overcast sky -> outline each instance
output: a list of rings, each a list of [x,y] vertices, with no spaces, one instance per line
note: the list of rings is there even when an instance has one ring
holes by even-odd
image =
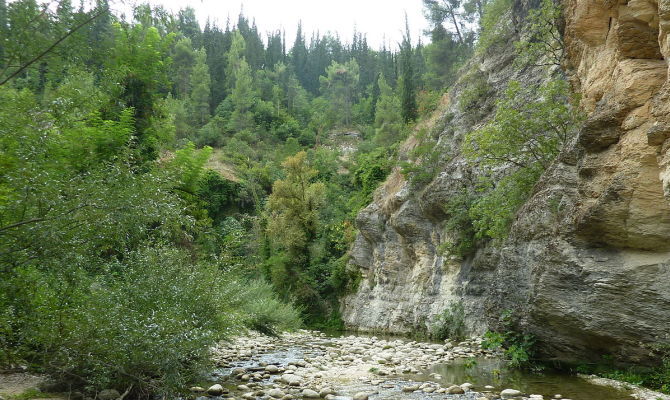
[[[422,14],[422,0],[242,0],[150,0],[150,4],[160,4],[173,11],[189,6],[194,7],[202,28],[208,17],[213,21],[217,21],[220,26],[224,26],[229,15],[232,22],[236,21],[242,6],[247,17],[255,19],[260,31],[265,32],[282,28],[286,30],[287,41],[293,41],[297,24],[301,20],[303,24],[303,30],[308,34],[317,30],[324,34],[326,31],[337,32],[346,42],[350,42],[355,27],[359,32],[366,33],[370,44],[375,48],[380,47],[384,39],[393,46],[402,39],[402,31],[404,27],[404,15],[407,11],[414,43],[427,25]]]

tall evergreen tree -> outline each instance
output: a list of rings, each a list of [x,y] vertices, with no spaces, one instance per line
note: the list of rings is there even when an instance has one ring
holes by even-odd
[[[181,33],[186,37],[191,39],[194,48],[199,48],[203,46],[202,39],[202,33],[195,14],[195,10],[189,6],[185,8],[180,10],[178,14],[178,28]]]
[[[405,31],[401,48],[402,71],[401,84],[402,106],[402,114],[403,120],[407,123],[414,121],[418,115],[418,108],[416,98],[416,91],[414,69],[414,59],[408,20],[406,15],[405,22]]]
[[[210,115],[210,109],[209,105],[210,97],[210,85],[211,83],[209,69],[206,61],[207,57],[206,50],[203,48],[195,52],[195,63],[190,80],[192,88],[190,95],[190,102],[191,116],[194,127],[202,127],[208,122]]]
[[[251,69],[246,60],[242,57],[234,73],[235,83],[230,97],[233,107],[233,111],[227,126],[230,131],[238,132],[252,129],[254,126],[254,118],[252,110],[256,100],[256,91],[253,84]]]
[[[308,50],[306,46],[305,39],[302,29],[302,23],[299,23],[294,43],[290,53],[291,64],[299,81],[300,81],[301,85],[309,90],[310,87],[308,79],[309,79],[307,72],[308,54]]]
[[[178,41],[174,48],[172,56],[172,63],[174,86],[174,92],[177,98],[182,99],[186,98],[191,90],[191,77],[193,70],[196,55],[193,49],[191,39],[187,37]]]

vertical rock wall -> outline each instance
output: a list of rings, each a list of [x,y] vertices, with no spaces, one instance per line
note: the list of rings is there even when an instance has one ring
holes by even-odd
[[[485,76],[491,88],[491,100],[481,105],[485,111],[475,118],[457,106],[464,84],[457,84],[445,100],[443,117],[436,122],[442,158],[436,178],[425,187],[415,189],[395,170],[375,195],[375,201],[360,213],[356,223],[360,231],[351,251],[351,267],[360,269],[364,278],[357,292],[343,299],[344,322],[351,328],[407,333],[429,328],[437,316],[453,301],[463,301],[471,330],[482,332],[505,310],[511,309],[522,315],[525,326],[538,337],[540,348],[547,358],[566,360],[598,360],[603,354],[612,355],[622,361],[643,362],[653,360],[649,345],[670,342],[670,87],[667,61],[670,54],[670,0],[565,0],[568,74],[588,114],[584,128],[537,184],[534,194],[520,211],[508,239],[501,246],[481,248],[474,257],[461,261],[443,257],[437,249],[445,240],[444,225],[448,218],[442,207],[475,172],[469,168],[458,151],[463,135],[489,116],[496,93],[501,93],[509,79],[538,82],[543,76],[532,70],[517,71],[512,64],[514,34],[500,50],[472,62],[472,67]],[[528,5],[518,0],[513,9],[518,20]],[[406,152],[414,145],[411,138],[405,145]]]

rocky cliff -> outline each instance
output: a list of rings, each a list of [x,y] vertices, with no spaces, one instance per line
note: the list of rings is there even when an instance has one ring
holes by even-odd
[[[405,333],[429,328],[438,314],[455,301],[463,302],[470,330],[485,331],[503,310],[511,309],[523,316],[523,325],[538,338],[539,347],[545,357],[560,360],[597,360],[604,354],[626,362],[646,362],[653,359],[648,346],[670,342],[670,87],[667,61],[670,54],[670,0],[565,0],[566,75],[582,98],[582,106],[588,116],[583,128],[538,182],[530,199],[519,212],[505,243],[480,247],[475,255],[462,260],[443,256],[438,247],[447,240],[444,227],[449,218],[442,206],[477,174],[459,152],[463,135],[491,116],[492,105],[510,79],[539,82],[543,76],[531,68],[521,70],[513,65],[513,45],[518,29],[512,30],[498,51],[490,51],[472,62],[470,72],[483,76],[490,91],[474,115],[458,104],[466,88],[465,77],[446,95],[442,115],[434,124],[440,158],[438,173],[430,183],[416,188],[396,169],[375,195],[375,200],[357,216],[358,235],[352,249],[350,267],[360,269],[364,278],[357,291],[343,300],[342,313],[347,327],[363,330]],[[516,0],[512,18],[518,28],[532,1]],[[412,138],[403,146],[406,154],[416,143]]]

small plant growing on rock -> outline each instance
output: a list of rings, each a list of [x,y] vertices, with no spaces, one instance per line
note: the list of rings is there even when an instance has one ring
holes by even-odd
[[[459,340],[465,339],[466,333],[464,305],[460,302],[453,302],[447,307],[437,319],[433,329],[432,336],[437,339],[442,340],[448,339]]]
[[[509,368],[528,368],[537,367],[532,363],[534,351],[535,339],[533,335],[526,332],[521,328],[518,319],[511,310],[506,310],[500,315],[498,329],[495,331],[489,331],[484,335],[483,348],[492,350],[497,349],[502,349]]]

